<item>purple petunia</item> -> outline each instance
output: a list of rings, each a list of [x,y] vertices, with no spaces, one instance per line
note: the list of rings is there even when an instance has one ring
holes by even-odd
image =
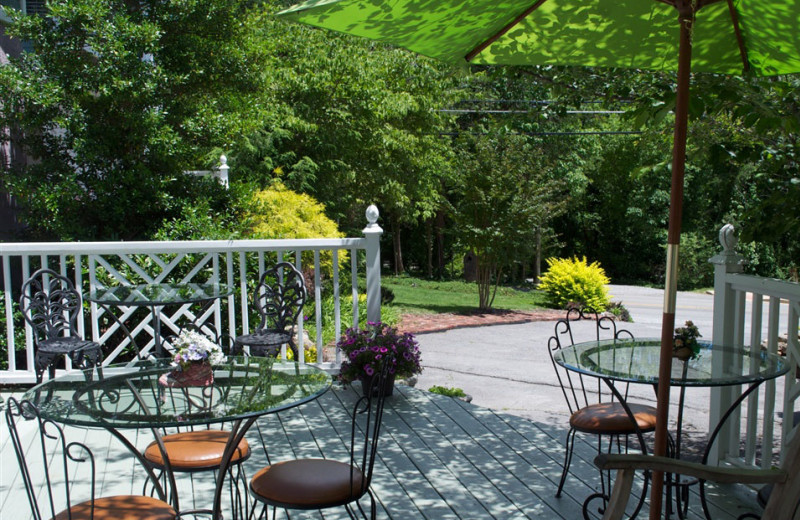
[[[337,348],[341,351],[344,358],[340,368],[338,379],[344,383],[348,383],[366,376],[372,376],[377,368],[375,363],[381,361],[385,356],[389,356],[393,363],[389,370],[391,374],[407,377],[422,372],[420,357],[419,346],[413,334],[407,333],[400,334],[395,328],[380,322],[369,322],[364,329],[348,328],[337,344]]]

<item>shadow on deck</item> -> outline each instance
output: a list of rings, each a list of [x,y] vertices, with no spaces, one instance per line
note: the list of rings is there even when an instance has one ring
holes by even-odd
[[[582,440],[578,443],[571,470],[562,498],[554,497],[561,470],[565,430],[560,426],[540,424],[431,393],[398,385],[393,396],[388,398],[381,438],[380,457],[372,486],[378,501],[378,519],[543,519],[560,518],[575,520],[582,518],[583,499],[600,488],[599,475],[591,462],[596,454],[596,445]],[[250,476],[266,463],[266,449],[272,462],[298,457],[325,457],[347,460],[350,422],[348,415],[355,392],[335,387],[316,401],[275,415],[262,418],[247,434],[254,452],[244,467]],[[100,495],[141,493],[144,473],[119,443],[104,431],[70,428],[70,434],[92,446],[98,461]],[[0,509],[2,518],[31,518],[4,419],[0,428]],[[732,519],[751,509],[754,499],[740,488],[707,486],[714,518]],[[181,475],[181,496],[192,496],[196,507],[206,507],[214,494],[210,477]],[[326,512],[292,512],[290,518],[347,518],[343,509]],[[688,518],[702,518],[702,510],[694,488]],[[148,432],[132,432],[130,438],[140,449],[148,444]],[[187,499],[181,507],[191,507]]]

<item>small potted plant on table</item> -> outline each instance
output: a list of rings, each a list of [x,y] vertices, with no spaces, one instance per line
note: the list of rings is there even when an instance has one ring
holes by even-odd
[[[394,328],[380,322],[369,322],[364,329],[348,329],[337,344],[344,357],[338,378],[342,383],[349,384],[356,380],[360,381],[365,392],[371,387],[373,378],[376,374],[380,361],[387,356],[391,356],[395,362],[389,369],[389,374],[386,380],[385,395],[392,395],[395,377],[409,377],[422,371],[419,346],[412,333],[400,333]]]
[[[162,376],[159,381],[162,385],[172,387],[207,386],[213,384],[213,365],[224,362],[226,358],[220,346],[196,331],[183,330],[174,342],[175,352],[173,363],[177,368]]]
[[[695,359],[699,357],[700,347],[697,338],[701,337],[698,327],[691,321],[686,321],[685,326],[676,328],[673,343],[673,356],[681,360],[685,361],[689,359]]]

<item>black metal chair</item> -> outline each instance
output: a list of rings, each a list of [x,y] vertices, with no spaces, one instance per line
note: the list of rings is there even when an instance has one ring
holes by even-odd
[[[163,487],[171,489],[170,503],[175,504],[179,503],[175,494],[174,482],[168,482],[167,474],[213,472],[216,478],[225,478],[217,473],[222,464],[225,449],[230,439],[230,432],[222,429],[209,427],[197,428],[188,426],[169,432],[163,430],[158,440],[152,441],[143,452],[144,457],[160,475]],[[243,520],[248,517],[248,502],[246,498],[247,479],[243,464],[252,454],[247,438],[243,438],[233,452],[227,472],[232,507],[231,518]],[[186,415],[201,415],[224,400],[226,396],[216,391],[214,387],[199,388],[185,387],[172,387],[163,389],[165,401],[172,401],[174,406],[184,408]],[[149,485],[146,481],[144,493]]]
[[[370,488],[378,445],[385,400],[385,382],[394,359],[390,357],[385,359],[371,385],[357,401],[353,407],[351,429],[350,458],[347,462],[325,459],[305,459],[291,460],[268,465],[256,473],[250,483],[250,491],[255,500],[264,505],[259,518],[264,518],[268,507],[303,510],[316,510],[344,506],[351,518],[355,518],[357,510],[365,519],[367,515],[359,500],[367,494],[370,500],[370,519],[376,519],[375,499]]]
[[[548,348],[552,363],[570,413],[570,428],[566,436],[565,458],[561,477],[555,497],[560,497],[563,489],[572,459],[576,433],[595,435],[598,439],[598,453],[603,453],[603,439],[609,439],[607,450],[611,450],[616,439],[618,450],[622,450],[622,438],[637,434],[637,424],[639,432],[648,433],[655,430],[657,410],[652,406],[627,402],[628,389],[626,384],[618,390],[635,417],[636,425],[631,421],[630,417],[620,402],[613,395],[600,379],[589,377],[567,370],[555,362],[554,355],[560,349],[574,344],[573,325],[576,321],[593,320],[595,325],[595,339],[600,340],[602,336],[612,339],[634,339],[632,333],[624,329],[617,329],[616,322],[613,318],[599,315],[594,310],[571,308],[565,317],[556,322],[554,335],[549,339]],[[584,516],[587,517],[588,503],[597,498],[607,499],[610,486],[610,476],[601,473],[602,492],[591,495],[584,503]]]
[[[76,368],[88,368],[100,363],[102,356],[101,345],[84,339],[77,334],[77,318],[82,315],[82,303],[81,296],[69,279],[49,269],[44,268],[38,270],[23,284],[20,297],[20,307],[22,314],[33,330],[35,351],[34,364],[37,384],[41,382],[45,370],[49,370],[49,377],[54,378],[56,363],[59,357],[69,357]]]
[[[106,497],[95,497],[95,459],[88,447],[80,442],[67,442],[62,428],[54,422],[42,418],[34,405],[28,401],[18,401],[12,397],[7,400],[5,413],[10,436],[19,465],[21,476],[33,515],[34,520],[52,518],[56,520],[175,520],[179,515],[173,507],[158,498],[136,495],[121,495]],[[29,428],[18,428],[18,422],[28,420],[36,422],[33,441],[29,437]],[[85,484],[88,498],[80,501],[73,498],[76,488]],[[19,511],[13,513],[14,504],[4,510],[10,516],[19,515]]]
[[[234,341],[233,354],[241,353],[247,346],[249,355],[271,357],[279,355],[281,345],[288,345],[294,355],[294,359],[299,361],[297,349],[294,342],[295,325],[307,298],[307,291],[302,273],[293,265],[287,262],[281,262],[264,272],[253,294],[253,304],[262,319],[255,332],[236,337]]]

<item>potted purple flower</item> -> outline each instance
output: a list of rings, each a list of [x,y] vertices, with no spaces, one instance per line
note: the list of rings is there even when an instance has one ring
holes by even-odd
[[[370,386],[382,359],[390,355],[395,361],[389,369],[389,376],[386,383],[385,395],[391,395],[396,377],[409,377],[422,371],[419,346],[413,334],[409,333],[399,333],[397,329],[381,322],[368,322],[366,327],[362,329],[349,328],[337,344],[344,357],[338,377],[342,383],[349,384],[356,380],[360,381],[365,392]]]

